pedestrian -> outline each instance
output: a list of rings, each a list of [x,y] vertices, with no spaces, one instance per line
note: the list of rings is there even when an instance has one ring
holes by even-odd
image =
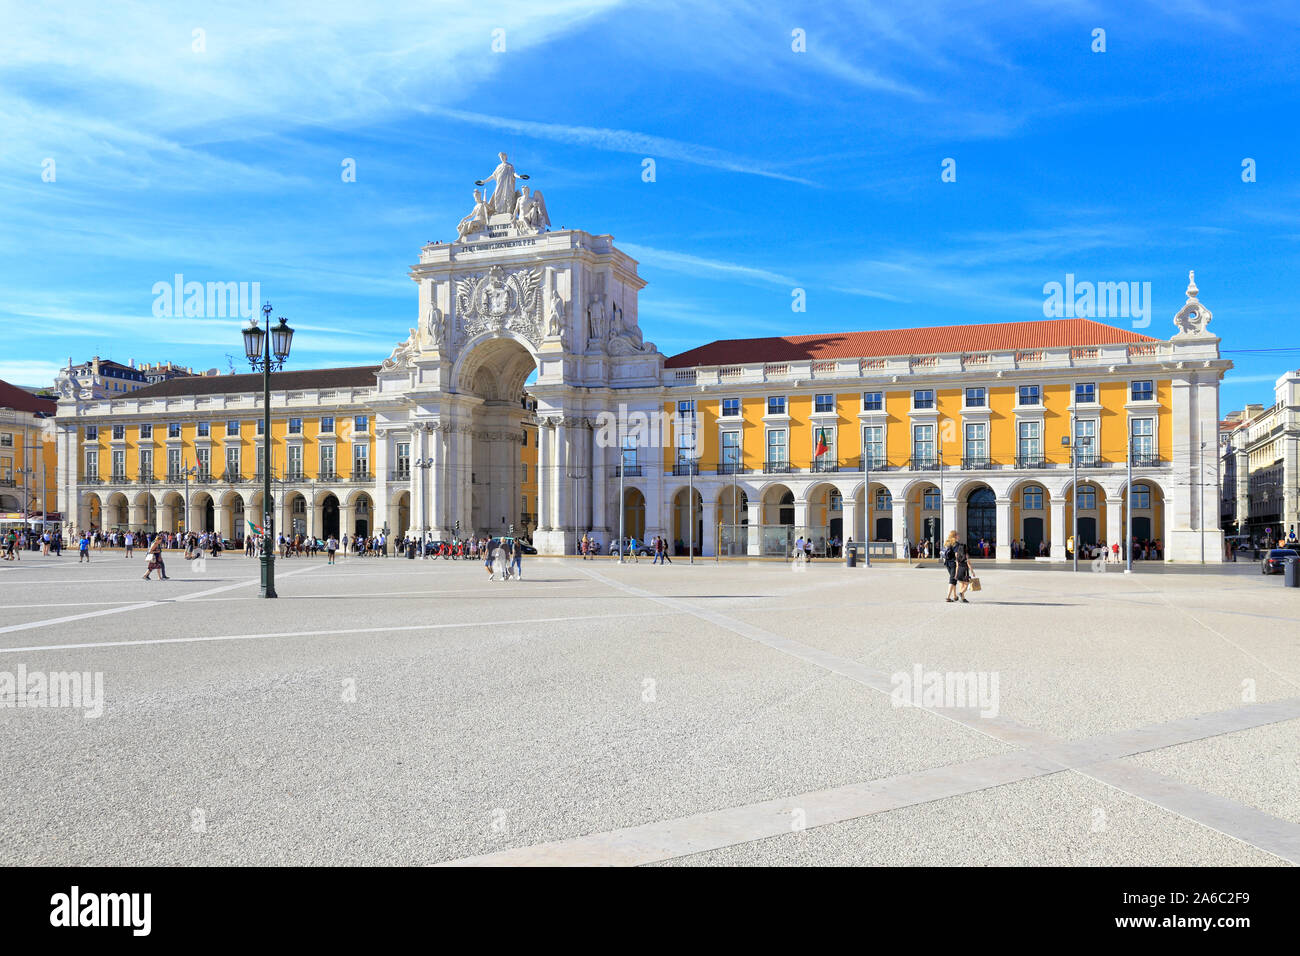
[[[516,538],[512,544],[512,557],[513,573],[514,577],[517,581],[522,580],[522,569],[523,547],[521,542]]]
[[[327,562],[330,566],[336,564],[336,553],[339,543],[337,539],[331,535],[326,542]]]
[[[948,573],[949,584],[946,599],[947,604],[957,601],[958,569],[957,547],[958,543],[958,537],[955,530],[948,533],[942,553],[942,561]]]
[[[507,554],[503,542],[499,540],[496,547],[491,550],[489,558],[490,580],[495,580],[498,571],[502,576],[502,582],[508,580],[509,571]]]
[[[90,546],[90,537],[87,532],[83,532],[79,542],[79,556],[78,565],[84,561],[89,562],[90,558],[89,550]]]
[[[156,537],[150,546],[148,553],[148,562],[144,579],[150,579],[154,570],[158,571],[162,580],[167,580],[162,552],[162,537]]]

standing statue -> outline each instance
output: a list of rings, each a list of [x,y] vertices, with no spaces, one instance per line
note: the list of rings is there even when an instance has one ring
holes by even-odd
[[[434,303],[430,308],[427,330],[432,346],[436,349],[440,349],[443,345],[445,333],[445,320],[439,308]]]
[[[604,297],[599,295],[594,295],[588,309],[589,338],[593,340],[603,340],[607,334],[606,315]]]
[[[492,214],[514,214],[517,200],[515,185],[516,178],[526,180],[530,177],[523,174],[516,174],[514,166],[509,163],[505,151],[497,154],[501,162],[488,179],[494,180],[494,188],[488,204]],[[474,181],[476,186],[485,186],[487,179]]]

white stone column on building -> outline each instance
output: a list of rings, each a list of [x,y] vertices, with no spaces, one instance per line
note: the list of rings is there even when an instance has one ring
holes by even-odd
[[[538,486],[537,501],[537,531],[542,532],[553,531],[554,523],[552,498],[553,490],[553,430],[548,420],[544,418],[539,421],[537,432],[538,461],[536,477]]]
[[[951,489],[945,488],[944,497],[941,501],[942,515],[942,540],[935,544],[935,548],[941,548],[948,535],[949,531],[956,531],[960,542],[965,543],[967,539],[964,520],[959,518],[956,497],[946,497],[953,493]]]
[[[600,444],[597,440],[600,431],[593,428],[591,457],[592,467],[591,487],[592,505],[592,529],[601,540],[607,537],[610,493],[611,482],[616,480],[617,476],[611,463],[611,449]],[[617,497],[617,490],[612,494]]]
[[[377,535],[387,526],[389,538],[396,530],[389,521],[389,499],[391,432],[389,428],[375,426],[375,460],[373,489],[374,511],[372,518],[372,534]]]
[[[909,528],[906,499],[895,494],[892,498],[893,508],[892,535],[895,546],[895,557],[906,560],[910,555],[906,548],[910,546],[914,547],[918,529]]]
[[[427,423],[420,422],[412,424],[411,437],[411,463],[408,484],[410,492],[410,519],[412,528],[421,534],[427,530],[429,524],[426,497],[431,468],[425,466],[429,433]]]
[[[716,555],[718,545],[716,501],[706,498],[700,510],[702,529],[700,544],[701,555],[711,557]]]
[[[345,534],[349,539],[349,549],[351,546],[351,540],[355,533],[355,527],[353,511],[353,507],[351,503],[344,500],[339,500],[339,519],[340,539]]]
[[[762,504],[760,496],[753,496],[748,501],[748,538],[747,553],[751,556],[761,556],[762,542],[761,538]]]
[[[557,529],[564,531],[563,550],[568,554],[570,546],[569,535],[573,519],[572,508],[572,482],[568,476],[573,460],[570,444],[572,434],[571,421],[567,414],[562,415],[555,429],[555,471],[556,475],[554,503]]]
[[[857,525],[858,510],[856,506],[856,500],[851,497],[844,497],[842,501],[841,524],[842,522],[841,539],[844,543],[851,537],[856,543],[862,543],[863,539],[859,536]]]
[[[1121,554],[1126,546],[1124,542],[1124,499],[1119,493],[1112,494],[1108,488],[1106,502],[1105,539],[1108,549],[1115,543],[1121,543]]]
[[[1205,563],[1221,563],[1224,559],[1224,544],[1220,518],[1221,479],[1220,474],[1219,417],[1219,383],[1217,377],[1204,372],[1196,384],[1198,419],[1200,434],[1198,450],[1199,479],[1201,487],[1197,489],[1197,522],[1198,538],[1203,529],[1203,551]],[[1294,500],[1296,492],[1293,484],[1287,486],[1286,494],[1289,500]],[[1197,544],[1197,560],[1201,559],[1201,542]]]
[[[1014,536],[1011,528],[1012,498],[997,497],[995,501],[995,523],[996,546],[995,561],[1008,561],[1012,559],[1011,543]]]
[[[1050,536],[1051,546],[1050,555],[1053,560],[1065,560],[1067,556],[1065,545],[1071,530],[1067,527],[1065,515],[1066,499],[1062,493],[1058,492],[1052,495],[1050,503]]]
[[[223,537],[230,537],[232,530],[230,526],[231,510],[229,506],[222,503],[223,499],[214,498],[214,532]],[[136,505],[131,505],[132,518],[131,523],[133,528],[139,527],[135,519]]]
[[[137,496],[137,498],[128,502],[128,522],[131,530],[137,530],[143,527],[147,519],[148,501],[148,496]]]

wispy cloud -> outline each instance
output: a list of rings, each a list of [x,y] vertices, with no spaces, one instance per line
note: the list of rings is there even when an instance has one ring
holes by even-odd
[[[743,281],[773,284],[790,287],[798,286],[799,282],[792,277],[763,268],[630,243],[620,243],[620,247],[635,259],[644,264],[696,276],[725,276]]]

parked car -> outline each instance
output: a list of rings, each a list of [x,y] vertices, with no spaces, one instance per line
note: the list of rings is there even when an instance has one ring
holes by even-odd
[[[642,556],[653,556],[653,551],[645,542],[639,542],[636,547],[635,554]],[[611,543],[608,554],[613,557],[620,556],[622,546],[616,541]],[[627,553],[630,556],[634,553],[629,546]]]
[[[1271,550],[1266,554],[1261,563],[1261,574],[1284,573],[1286,559],[1300,557],[1300,552],[1294,549],[1286,548],[1276,548]]]
[[[522,539],[512,539],[508,537],[504,538],[508,552],[512,541],[519,541],[524,555],[535,555],[538,553],[535,547]],[[497,546],[503,539],[497,538],[492,538],[489,543],[489,551],[494,551]]]

